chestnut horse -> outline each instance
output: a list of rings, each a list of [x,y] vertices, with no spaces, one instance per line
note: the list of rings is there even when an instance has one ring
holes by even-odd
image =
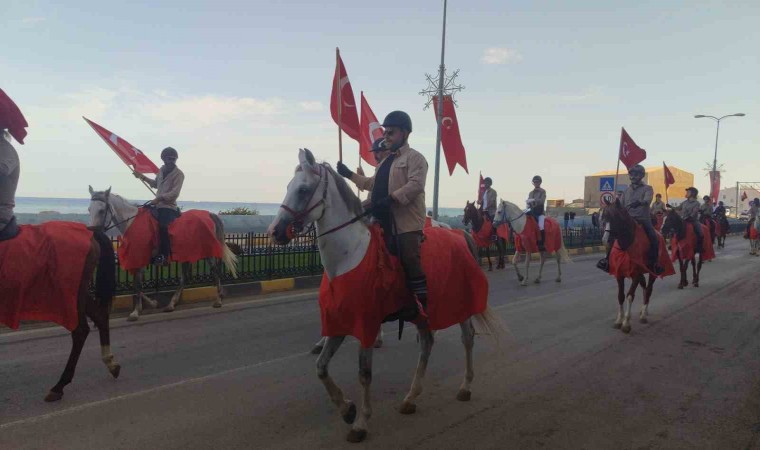
[[[489,268],[489,272],[493,270],[490,254],[490,248],[492,243],[491,236],[496,234],[493,228],[493,224],[485,215],[485,214],[476,207],[475,202],[471,203],[468,200],[464,210],[463,224],[468,227],[472,222],[472,236],[479,249],[485,248]],[[498,236],[495,242],[498,254],[497,265],[497,269],[505,269],[506,240]]]
[[[676,211],[671,209],[667,213],[665,221],[662,228],[662,232],[665,237],[671,237],[672,262],[678,260],[680,269],[681,276],[678,289],[682,289],[689,284],[687,277],[687,270],[690,262],[693,270],[693,278],[692,283],[694,287],[699,287],[699,277],[703,263],[713,259],[714,255],[709,226],[700,223],[696,225],[702,227],[703,234],[702,253],[696,252],[697,239],[692,226],[682,219]]]

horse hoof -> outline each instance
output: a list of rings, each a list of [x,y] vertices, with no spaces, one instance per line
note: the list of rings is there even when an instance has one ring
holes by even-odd
[[[212,306],[214,307],[212,308],[221,308],[222,306],[222,302],[220,301],[215,302]]]
[[[155,309],[159,306],[158,305],[157,301],[152,300],[148,299],[143,302],[144,306]]]
[[[109,371],[113,377],[114,379],[118,379],[120,372],[121,368],[120,364],[116,363],[111,367],[109,367]]]
[[[524,279],[525,278],[521,275],[518,275],[518,281],[522,282]]]
[[[357,412],[356,406],[353,402],[349,402],[349,406],[348,409],[345,414],[342,415],[342,418],[346,424],[353,424],[356,418]]]
[[[137,321],[139,317],[138,315],[134,315],[130,314],[127,319],[127,321],[134,322],[132,321]]]
[[[693,285],[695,287],[699,287],[699,283],[698,282],[694,282]]]
[[[527,286],[527,282],[525,281],[521,282],[520,285],[524,287]]]
[[[535,285],[536,284],[540,284],[541,283],[541,279],[538,279],[538,278],[534,280]]]
[[[646,318],[641,318],[640,317],[639,322],[643,324],[647,324],[648,323],[648,319]]]
[[[558,277],[554,280],[556,281],[554,282],[561,283],[561,281],[562,281],[560,277]]]
[[[316,355],[322,354],[321,353],[324,347],[321,345],[315,345],[312,349],[310,353]]]
[[[456,399],[463,402],[470,401],[471,397],[471,391],[466,390],[461,388],[457,394]]]
[[[416,413],[416,405],[412,403],[404,402],[401,406],[399,410],[400,413],[404,415],[410,415]]]
[[[363,442],[366,438],[367,434],[367,430],[357,430],[351,429],[348,434],[346,438],[348,442],[354,443],[358,443]]]
[[[614,329],[620,329],[622,327],[622,323],[614,323],[613,326]]]
[[[173,305],[169,304],[163,310],[163,312],[172,312],[176,309],[175,308]]]
[[[630,333],[631,329],[631,326],[629,325],[624,325],[626,326],[622,326],[621,330],[622,332],[627,334]]]
[[[683,289],[685,287],[681,284],[679,284],[677,288],[679,289]]]
[[[379,339],[377,340],[376,340],[373,346],[375,347],[373,348],[382,348],[383,344],[383,340]]]
[[[54,392],[50,391],[46,396],[44,400],[46,402],[53,402],[61,400],[63,396],[63,392],[59,393]]]

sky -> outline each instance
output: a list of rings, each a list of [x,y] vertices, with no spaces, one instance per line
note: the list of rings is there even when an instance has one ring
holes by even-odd
[[[88,184],[133,198],[147,198],[146,190],[82,119],[83,115],[125,138],[160,165],[159,151],[168,145],[177,148],[186,178],[181,200],[281,202],[302,146],[311,149],[318,159],[335,164],[338,158],[337,128],[329,115],[329,100],[337,46],[341,52],[357,101],[362,90],[378,118],[397,108],[409,112],[415,125],[409,143],[429,160],[426,199],[432,205],[436,128],[433,111],[424,109],[425,74],[438,73],[443,1],[254,1],[208,0],[104,2],[94,1],[3,0],[0,4],[0,36],[4,42],[0,65],[0,85],[19,105],[30,124],[26,145],[18,146],[22,167],[17,196],[86,197]],[[748,115],[722,120],[718,152],[725,187],[737,181],[760,181],[757,159],[760,130],[760,3],[755,0],[723,1],[571,1],[452,0],[448,2],[446,70],[460,70],[458,81],[466,87],[457,95],[459,124],[470,174],[457,167],[452,177],[441,160],[440,207],[459,207],[476,197],[479,171],[492,178],[500,197],[516,202],[526,199],[533,175],[541,174],[549,198],[582,199],[584,175],[615,168],[621,126],[649,153],[645,166],[666,163],[694,173],[699,191],[709,190],[704,168],[713,158],[716,127],[712,120],[692,118],[696,113],[717,116],[742,112]],[[344,135],[344,161],[351,167],[358,165],[358,144]]]

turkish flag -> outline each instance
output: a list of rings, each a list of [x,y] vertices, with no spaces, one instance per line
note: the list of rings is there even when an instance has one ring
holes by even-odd
[[[482,173],[480,173],[479,180],[479,186],[478,190],[477,203],[481,203],[482,205],[483,197],[483,196],[486,190],[484,179],[482,175]]]
[[[0,130],[7,129],[13,138],[21,144],[24,144],[24,140],[27,134],[26,128],[28,127],[28,123],[20,110],[13,100],[0,88]]]
[[[468,173],[466,158],[466,153],[461,140],[454,104],[451,96],[444,96],[443,107],[443,118],[441,124],[441,140],[443,149],[450,175],[452,174],[457,163]],[[438,119],[438,98],[436,95],[433,100],[436,119]]]
[[[157,166],[141,151],[133,146],[125,140],[108,130],[84,117],[83,118],[94,130],[111,148],[124,163],[135,171],[144,174],[156,174],[160,171]]]
[[[743,201],[747,199],[748,197],[747,193],[745,192],[747,191],[743,191],[741,197],[741,201]]]
[[[619,158],[628,169],[646,159],[646,151],[638,146],[636,144],[628,134],[624,128],[621,128],[621,135],[619,153]]]
[[[675,183],[675,179],[672,173],[668,167],[666,166],[664,162],[663,161],[664,174],[664,178],[665,182],[666,190],[670,187],[669,186]]]
[[[710,197],[711,197],[714,204],[717,204],[718,199],[720,190],[720,171],[710,171],[711,189]]]
[[[363,160],[375,168],[377,163],[371,150],[373,142],[379,138],[383,137],[383,129],[361,91],[361,120],[360,118],[361,130],[359,144],[360,155]]]
[[[360,128],[358,115],[354,96],[348,76],[344,65],[339,55],[337,55],[336,68],[333,80],[330,105],[332,117],[336,124],[348,135],[352,138],[358,141],[360,138]],[[339,86],[339,90],[335,88]]]

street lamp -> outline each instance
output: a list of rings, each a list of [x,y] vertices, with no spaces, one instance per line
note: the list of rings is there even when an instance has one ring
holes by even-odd
[[[713,199],[717,198],[717,193],[713,192],[714,186],[713,179],[716,175],[717,167],[717,156],[718,140],[720,121],[725,118],[730,117],[742,117],[746,115],[743,113],[735,113],[737,114],[726,115],[719,118],[713,116],[707,115],[695,115],[694,118],[709,118],[715,120],[717,124],[716,131],[716,135],[714,155],[713,168],[712,175],[710,179],[711,183],[711,196]]]

